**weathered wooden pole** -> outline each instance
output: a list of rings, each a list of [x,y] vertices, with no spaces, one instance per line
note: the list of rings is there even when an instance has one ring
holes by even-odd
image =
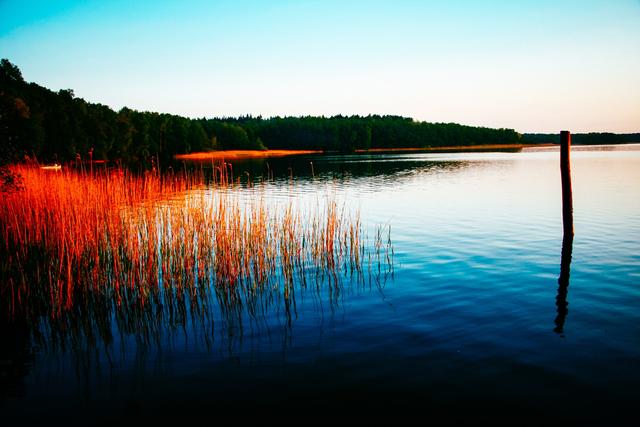
[[[557,316],[555,320],[555,326],[554,330],[556,333],[563,334],[565,321],[568,313],[568,303],[567,299],[570,273],[570,267],[572,256],[572,247],[574,235],[573,221],[572,192],[570,166],[570,154],[571,136],[569,131],[561,131],[560,138],[561,141],[560,158],[562,192],[563,235],[561,259],[560,275],[558,279],[558,290],[556,298]]]
[[[560,136],[561,147],[560,148],[560,164],[561,172],[562,194],[563,231],[565,237],[574,235],[573,223],[572,188],[571,181],[570,158],[571,135],[569,131],[561,131]]]

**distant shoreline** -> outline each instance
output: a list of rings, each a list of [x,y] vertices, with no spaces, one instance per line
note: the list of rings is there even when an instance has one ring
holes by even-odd
[[[445,151],[449,152],[454,151],[481,151],[501,149],[509,150],[536,147],[552,147],[558,144],[547,143],[549,144],[493,144],[477,145],[455,146],[420,147],[381,148],[361,149],[356,149],[355,153],[369,153],[392,152],[417,152],[440,151]]]
[[[225,150],[202,152],[197,152],[186,154],[175,154],[174,158],[179,161],[201,161],[232,160],[253,159],[313,154],[333,154],[337,153],[333,151],[313,150],[291,150],[275,149],[273,150]],[[355,149],[354,154],[393,153],[432,152],[482,152],[498,150],[519,150],[527,148],[544,148],[559,147],[559,144],[549,143],[536,143],[532,144],[496,144],[453,146],[419,147],[376,148],[364,149]],[[573,144],[574,147],[588,147],[594,145],[584,144]],[[606,145],[629,145],[627,144],[603,144]]]
[[[290,156],[312,154],[322,154],[333,153],[321,150],[283,150],[275,149],[273,150],[225,150],[202,152],[197,152],[186,154],[177,154],[173,157],[179,161],[200,161],[223,160],[235,160]],[[379,148],[363,149],[356,149],[355,153],[360,154],[394,152],[434,152],[441,151],[445,152],[460,151],[475,151],[500,150],[515,150],[532,147],[552,147],[558,144],[496,144],[461,146],[418,147]]]

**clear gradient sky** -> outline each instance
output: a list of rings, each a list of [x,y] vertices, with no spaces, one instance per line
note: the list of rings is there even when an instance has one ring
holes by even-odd
[[[21,68],[24,78],[52,89],[73,88],[77,96],[119,109],[124,106],[142,110],[176,113],[187,116],[383,114],[399,114],[427,121],[513,128],[521,132],[593,131],[640,132],[640,0],[567,0],[335,1],[142,1],[0,0],[0,57],[6,57]]]

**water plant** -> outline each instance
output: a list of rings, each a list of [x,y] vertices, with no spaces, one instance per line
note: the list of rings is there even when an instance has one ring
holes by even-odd
[[[29,165],[12,166],[12,173],[21,177],[22,187],[4,194],[0,203],[0,230],[2,238],[1,293],[1,313],[10,317],[46,318],[50,335],[54,331],[84,330],[81,335],[109,337],[112,320],[122,329],[148,335],[148,331],[163,322],[184,324],[186,316],[201,320],[209,316],[214,303],[230,322],[246,313],[255,318],[274,304],[281,304],[289,320],[295,315],[297,291],[305,287],[329,288],[332,295],[339,295],[341,277],[355,278],[355,282],[364,283],[366,272],[378,282],[381,273],[393,272],[391,241],[383,242],[381,229],[376,232],[376,240],[370,248],[364,238],[359,214],[330,198],[310,207],[297,207],[295,200],[279,205],[266,203],[259,188],[252,187],[250,194],[240,187],[230,164],[220,163],[208,174],[202,169],[135,174],[119,168],[92,171],[45,170]],[[69,321],[69,317],[90,319],[84,328]],[[363,268],[363,260],[369,260],[369,270]]]

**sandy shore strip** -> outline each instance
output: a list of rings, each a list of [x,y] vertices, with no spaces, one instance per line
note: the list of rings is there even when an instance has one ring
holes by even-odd
[[[220,151],[198,152],[187,154],[178,154],[174,156],[176,160],[202,161],[217,160],[235,160],[242,159],[276,157],[280,157],[296,155],[315,154],[322,153],[322,150],[218,150]]]

